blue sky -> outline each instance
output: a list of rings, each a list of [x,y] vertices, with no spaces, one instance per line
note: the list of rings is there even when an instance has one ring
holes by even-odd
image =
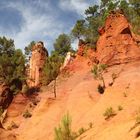
[[[16,48],[20,48],[23,50],[25,46],[27,46],[30,42],[34,40],[37,41],[42,41],[45,43],[45,47],[50,51],[53,47],[53,43],[59,34],[64,33],[69,33],[76,21],[76,20],[84,17],[84,11],[91,5],[95,4],[98,0],[0,0],[0,36],[6,36],[6,37],[14,39]],[[76,48],[76,41],[71,45]]]

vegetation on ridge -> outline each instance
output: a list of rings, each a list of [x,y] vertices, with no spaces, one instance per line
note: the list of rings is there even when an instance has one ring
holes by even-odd
[[[71,32],[71,35],[75,38],[79,39],[83,39],[90,44],[91,47],[95,47],[96,45],[97,40],[99,36],[98,29],[103,26],[106,18],[112,10],[113,11],[117,11],[119,8],[122,13],[122,10],[124,14],[132,25],[134,33],[140,34],[139,22],[140,20],[140,4],[139,0],[101,0],[100,4],[91,6],[87,9],[85,11],[85,18],[83,19],[77,20]]]
[[[15,49],[14,40],[10,39],[8,39],[5,37],[0,37],[0,82],[5,84],[9,86],[12,92],[17,93],[22,88],[22,84],[25,80],[25,57],[21,50],[19,49]]]

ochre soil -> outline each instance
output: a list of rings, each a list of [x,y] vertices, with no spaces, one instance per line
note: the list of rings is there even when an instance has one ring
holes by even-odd
[[[58,126],[64,114],[68,112],[72,119],[72,130],[76,132],[82,127],[87,129],[82,135],[77,138],[77,140],[130,140],[139,139],[139,137],[135,139],[137,131],[139,131],[140,127],[139,125],[135,125],[137,115],[140,114],[140,62],[136,62],[125,64],[113,66],[108,68],[103,75],[105,80],[106,85],[106,89],[104,94],[99,94],[97,90],[98,85],[102,81],[95,80],[91,72],[92,64],[90,64],[89,60],[83,57],[79,57],[74,60],[74,62],[69,66],[70,72],[64,75],[60,75],[57,80],[57,97],[58,98],[54,99],[53,90],[53,82],[47,87],[43,87],[42,92],[38,95],[41,99],[37,106],[32,110],[32,117],[27,119],[23,118],[22,115],[15,116],[9,115],[5,124],[5,128],[9,121],[13,120],[19,124],[19,128],[11,130],[16,136],[17,140],[54,140],[54,128]],[[103,114],[108,107],[112,107],[115,111],[116,115],[105,121]],[[113,72],[119,76],[115,80],[112,86],[108,86],[112,81],[112,76]],[[118,106],[122,106],[123,109],[120,111],[118,110]],[[89,128],[89,123],[93,124],[93,128]],[[26,108],[30,108],[27,105]]]

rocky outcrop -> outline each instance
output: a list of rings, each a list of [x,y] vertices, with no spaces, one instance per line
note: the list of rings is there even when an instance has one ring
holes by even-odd
[[[0,128],[0,140],[16,140],[16,135],[13,134],[13,133],[6,130]]]
[[[95,49],[91,48],[93,47],[89,47],[90,45],[90,44],[83,41],[84,40],[79,40],[78,49],[77,53],[77,57],[82,56],[84,56],[90,60],[90,62],[98,64],[99,63],[97,59],[96,58],[96,54]]]
[[[59,69],[62,70],[73,61],[74,57],[73,57],[71,52],[68,52],[64,60],[64,62],[61,68]]]
[[[0,106],[4,109],[5,109],[9,106],[13,99],[13,95],[12,92],[11,92],[9,87],[4,85],[1,85],[0,88]]]
[[[98,41],[97,44],[97,59],[98,59],[100,63],[109,64],[107,65],[112,65],[116,64],[125,63],[133,61],[138,60],[140,59],[140,49],[138,46],[138,42],[134,37],[133,33],[131,31],[131,27],[125,16],[121,13],[123,12],[112,12],[107,18],[105,22],[105,26],[99,29],[100,36]]]
[[[86,43],[81,39],[80,39],[78,44],[78,48],[77,55],[82,56],[83,56],[85,52],[84,52],[86,47]]]
[[[32,55],[30,59],[29,74],[29,82],[28,82],[30,87],[35,87],[40,85],[40,79],[42,75],[42,69],[46,61],[46,59],[48,55],[48,53],[45,47],[44,46],[43,42],[39,41],[41,42],[36,43],[34,47],[33,45],[32,51]]]

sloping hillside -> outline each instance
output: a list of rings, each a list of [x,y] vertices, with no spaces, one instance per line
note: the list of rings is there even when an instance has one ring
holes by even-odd
[[[53,93],[49,90],[40,94],[41,98],[41,101],[38,105],[33,112],[33,116],[23,124],[20,127],[18,140],[26,140],[30,139],[39,140],[52,140],[54,135],[54,128],[57,127],[62,118],[63,115],[68,112],[72,118],[72,130],[77,131],[81,128],[89,128],[89,123],[93,123],[93,128],[87,130],[79,139],[93,140],[96,139],[101,140],[105,140],[111,139],[116,140],[120,139],[129,140],[135,139],[136,132],[139,130],[139,126],[135,128],[130,131],[130,130],[135,124],[137,114],[139,110],[140,105],[139,101],[140,97],[139,92],[139,86],[140,82],[139,78],[140,76],[139,72],[140,68],[140,63],[138,62],[128,64],[124,64],[108,68],[106,73],[104,74],[106,85],[112,81],[111,73],[119,73],[119,77],[115,79],[114,85],[106,87],[105,93],[101,95],[97,91],[97,86],[99,81],[94,80],[93,76],[91,72],[91,68],[88,64],[88,60],[81,58],[76,60],[73,63],[75,66],[69,77],[64,77],[66,78],[59,77],[57,85],[57,98],[55,101],[53,98]],[[116,115],[108,120],[102,115],[109,106],[113,108],[116,114]],[[121,111],[118,110],[118,106],[122,107]]]
[[[140,52],[138,44],[132,32],[128,22],[122,14],[118,13],[113,13],[106,21],[106,23],[102,33],[97,43],[97,50],[96,52],[91,49],[85,51],[84,48],[86,48],[86,44],[80,44],[78,52],[76,57],[66,68],[66,72],[59,75],[57,79],[57,89],[56,87],[57,99],[54,98],[53,89],[53,82],[46,87],[42,87],[42,92],[39,93],[39,97],[40,101],[35,108],[31,110],[32,116],[31,118],[25,119],[20,115],[15,118],[9,117],[10,122],[13,119],[18,122],[19,128],[13,130],[16,136],[17,140],[54,140],[54,128],[58,126],[63,116],[68,112],[72,119],[72,131],[77,132],[82,129],[82,134],[76,138],[79,140],[130,140],[139,139],[140,133],[140,95],[139,91],[140,79],[140,61],[139,63],[140,56],[139,52]],[[94,65],[98,65],[100,64],[105,64],[108,66],[103,75],[105,82],[106,88],[103,94],[98,93],[98,85],[102,83],[102,81],[94,79],[93,73],[91,71]],[[120,20],[124,26],[118,26],[117,21]],[[25,107],[30,110],[31,106],[30,105]]]

